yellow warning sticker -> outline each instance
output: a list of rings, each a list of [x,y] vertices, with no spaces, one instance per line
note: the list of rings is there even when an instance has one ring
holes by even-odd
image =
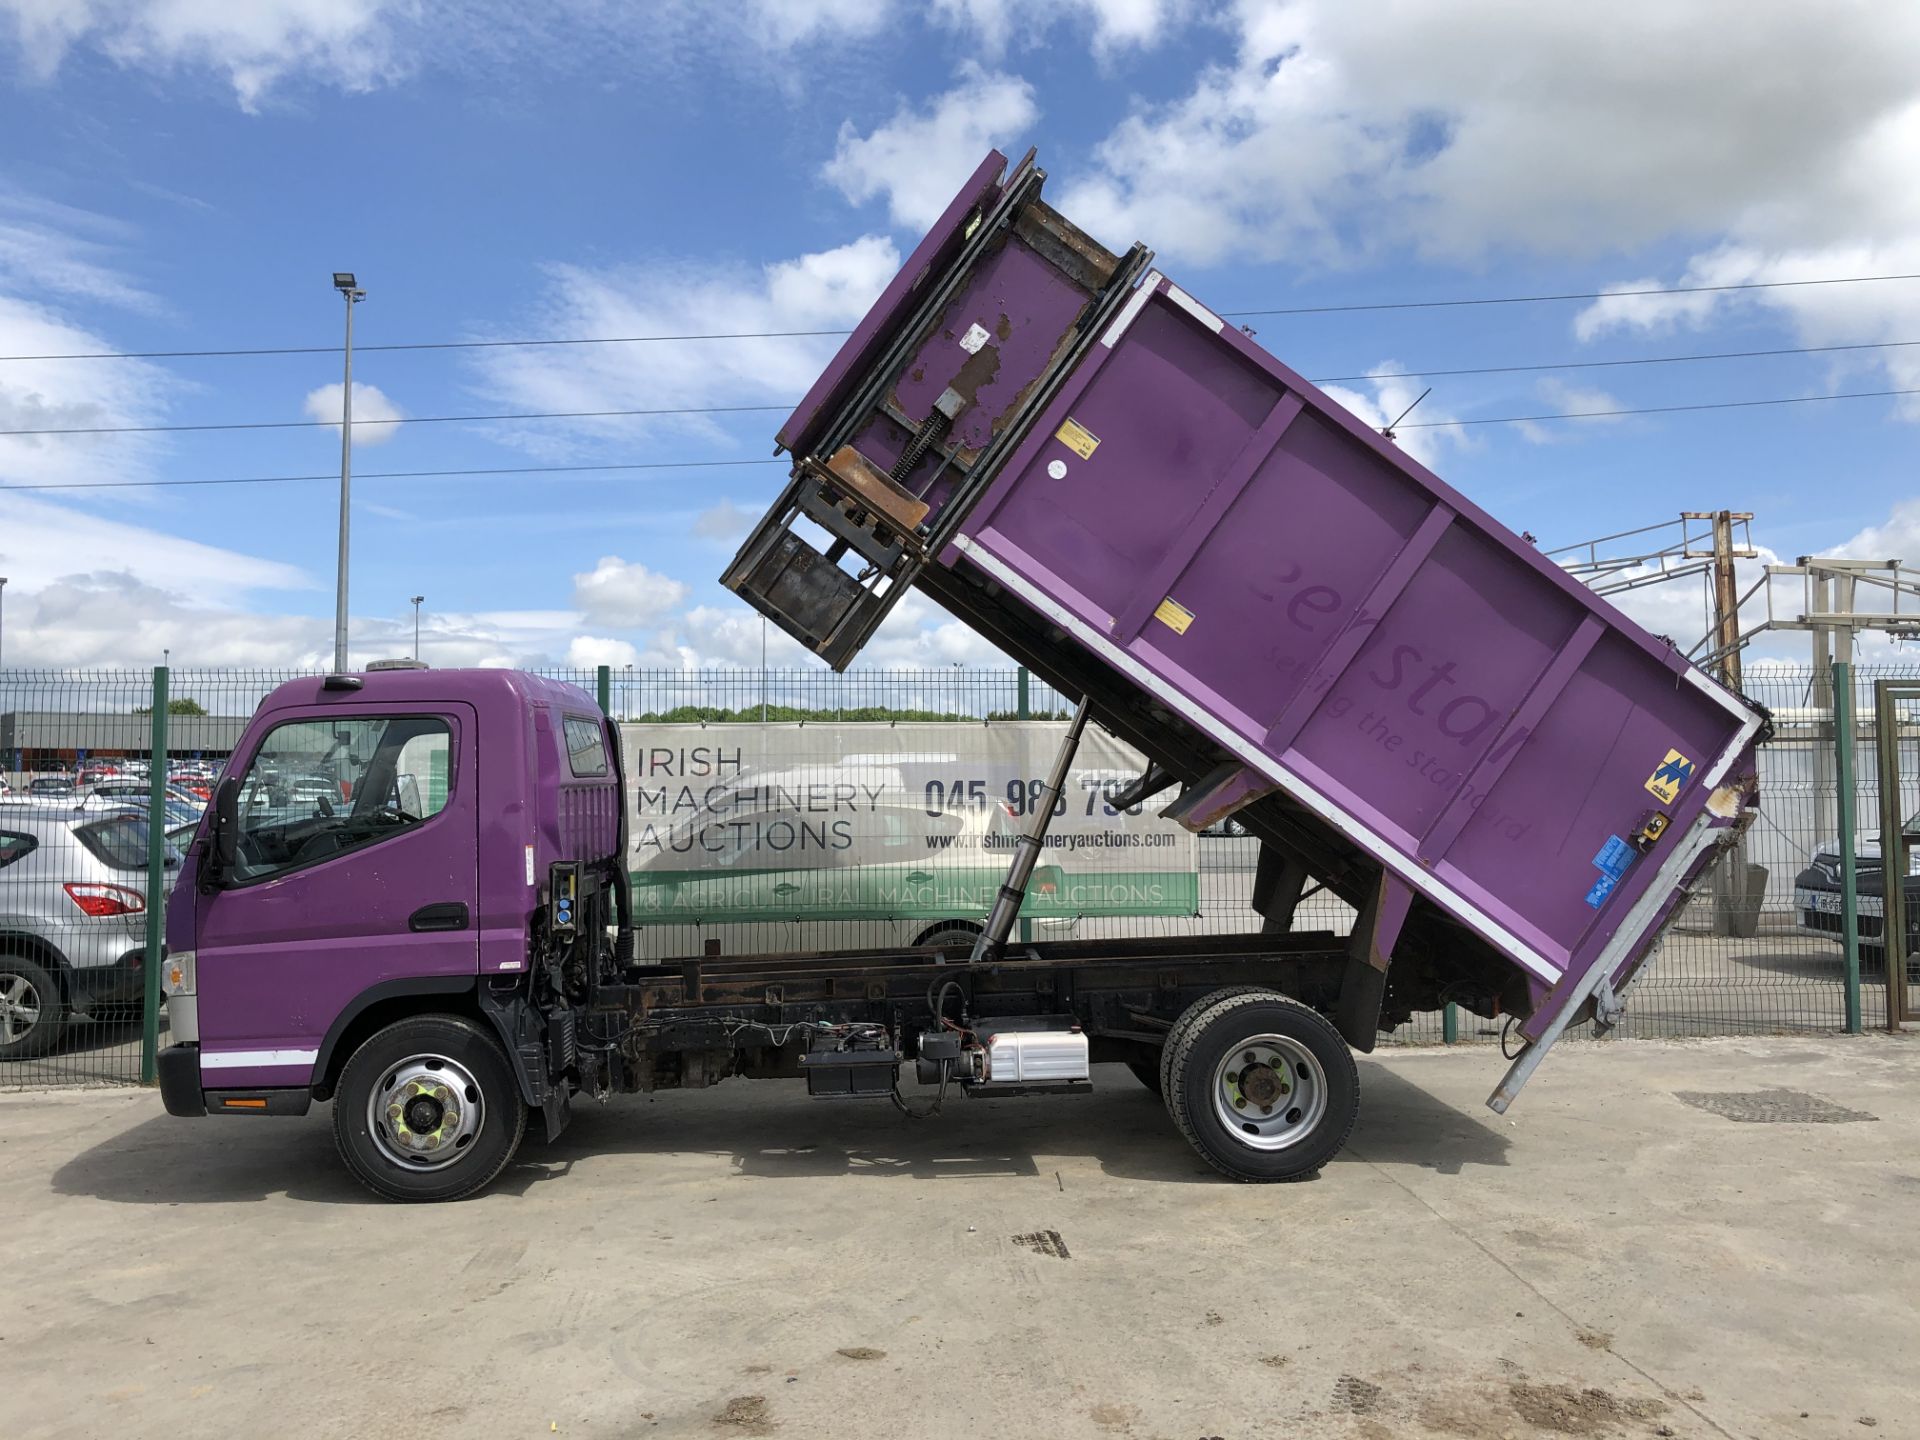
[[[1695,762],[1681,754],[1677,749],[1670,749],[1663,760],[1645,784],[1645,788],[1664,803],[1672,804],[1694,776]]]
[[[1184,634],[1195,618],[1191,612],[1168,596],[1155,608],[1154,617],[1179,634]]]
[[[1090,459],[1100,442],[1096,436],[1069,417],[1062,424],[1056,432],[1056,438],[1083,459]]]

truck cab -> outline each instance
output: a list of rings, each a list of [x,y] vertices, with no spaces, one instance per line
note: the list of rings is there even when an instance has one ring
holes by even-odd
[[[428,1180],[455,1154],[489,1139],[481,1099],[503,1063],[525,1101],[565,1118],[512,1006],[488,1002],[488,991],[524,992],[539,936],[558,910],[577,927],[612,918],[622,851],[621,771],[613,730],[589,696],[574,687],[514,671],[404,669],[295,680],[269,694],[245,731],[194,838],[168,908],[165,980],[174,1043],[160,1056],[162,1091],[171,1113],[297,1114],[337,1091],[348,1064],[375,1034],[430,1013],[439,1032],[407,1040],[360,1103],[377,1103],[365,1142]],[[491,1127],[517,1140],[522,1112]]]

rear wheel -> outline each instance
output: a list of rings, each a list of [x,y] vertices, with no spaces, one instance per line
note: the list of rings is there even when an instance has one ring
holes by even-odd
[[[509,1064],[498,1043],[475,1023],[457,1016],[439,1015],[404,1019],[374,1034],[357,1049],[342,1071],[334,1101],[333,1126],[337,1146],[348,1167],[371,1191],[402,1202],[464,1199],[490,1183],[511,1160],[524,1134],[527,1113]]]
[[[42,1056],[52,1047],[64,1022],[66,1007],[55,977],[37,961],[20,955],[0,954],[0,1061],[21,1060]]]
[[[1343,1147],[1358,1114],[1358,1073],[1347,1045],[1332,1025],[1316,1012],[1275,992],[1258,990],[1205,999],[1188,1014],[1168,1055],[1166,1102],[1177,1126],[1207,1162],[1233,1179],[1249,1182],[1284,1182],[1310,1178]]]
[[[1191,1020],[1216,1002],[1231,996],[1253,993],[1271,993],[1258,986],[1241,985],[1225,987],[1210,993],[1190,1006],[1177,1017],[1168,1032],[1160,1053],[1158,1067],[1158,1085],[1150,1087],[1156,1095],[1164,1095],[1170,1083],[1168,1069],[1179,1042]]]

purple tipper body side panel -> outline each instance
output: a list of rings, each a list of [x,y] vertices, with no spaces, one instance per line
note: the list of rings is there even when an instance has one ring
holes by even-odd
[[[1151,690],[1428,899],[1469,925],[1547,989],[1605,962],[1622,981],[1631,969],[1615,936],[1645,894],[1664,899],[1703,859],[1678,852],[1705,815],[1709,795],[1732,771],[1749,775],[1760,716],[1252,342],[1156,275],[1064,385],[939,558],[980,571]],[[1670,817],[1664,838],[1621,862],[1623,846],[1656,811]],[[1638,956],[1670,904],[1657,906],[1622,944]],[[1648,786],[1662,766],[1686,778],[1670,803]]]

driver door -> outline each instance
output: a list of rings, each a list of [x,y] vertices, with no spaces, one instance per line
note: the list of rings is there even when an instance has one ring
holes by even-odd
[[[199,897],[197,932],[202,1083],[210,1089],[306,1085],[328,1027],[359,995],[382,982],[478,973],[476,719],[472,706],[440,702],[401,712],[346,705],[279,718],[250,755],[234,757],[240,788],[237,865],[217,890]]]

